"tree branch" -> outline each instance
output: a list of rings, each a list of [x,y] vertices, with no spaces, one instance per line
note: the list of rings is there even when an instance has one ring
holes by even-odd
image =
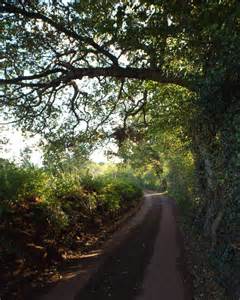
[[[136,68],[129,68],[117,67],[114,66],[110,67],[100,67],[92,68],[94,67],[84,68],[75,68],[71,70],[65,71],[64,69],[64,74],[58,78],[51,81],[45,82],[28,82],[33,79],[42,78],[44,73],[34,75],[30,76],[23,76],[15,78],[9,79],[0,79],[0,85],[4,85],[11,84],[34,87],[50,87],[59,85],[61,82],[66,83],[71,82],[71,80],[81,79],[86,76],[90,78],[99,77],[111,77],[122,80],[126,78],[130,79],[147,80],[151,80],[159,83],[174,84],[178,85],[183,87],[190,88],[190,84],[182,79],[174,76],[170,77],[164,75],[161,70],[152,69]],[[59,68],[58,72],[63,72],[63,70]],[[50,75],[52,71],[48,71]],[[54,72],[56,74],[56,68]]]
[[[24,81],[29,81],[31,80],[44,78],[50,75],[58,73],[63,73],[67,72],[63,69],[59,68],[54,68],[56,69],[48,70],[47,71],[37,74],[25,76],[21,76],[10,79],[0,79],[0,85],[15,84],[21,83],[20,84]]]
[[[67,35],[67,36],[90,45],[100,53],[107,57],[111,60],[114,65],[118,65],[118,59],[106,49],[98,44],[91,38],[82,36],[77,33],[76,32],[65,27],[64,24],[54,21],[48,17],[38,12],[31,12],[16,6],[9,4],[4,1],[3,4],[5,6],[0,5],[0,11],[3,13],[8,13],[19,14],[30,19],[41,20],[46,23],[50,25],[58,31],[63,33]]]

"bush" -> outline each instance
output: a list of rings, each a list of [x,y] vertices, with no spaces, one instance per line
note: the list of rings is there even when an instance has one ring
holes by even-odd
[[[10,202],[22,201],[30,199],[34,199],[38,197],[46,197],[46,193],[48,184],[48,177],[43,170],[32,167],[24,168],[18,167],[11,163],[0,164],[0,180],[1,184],[0,191],[0,200]]]
[[[110,176],[110,174],[102,178],[102,187],[99,191],[100,195],[101,193],[100,201],[102,201],[104,206],[111,211],[112,211],[134,204],[135,201],[140,199],[142,195],[142,190],[138,183],[124,173],[120,173],[118,174],[113,174],[116,176]]]
[[[94,216],[105,217],[117,212],[134,204],[143,195],[138,181],[130,172],[119,172],[113,168],[104,173],[98,172],[98,176],[93,176],[88,169],[86,172],[64,172],[54,175],[45,170],[33,167],[18,167],[11,163],[5,161],[0,166],[0,178],[1,182],[0,191],[0,217],[5,220],[5,225],[10,224],[15,224],[14,226],[24,227],[30,221],[29,225],[34,230],[39,230],[40,234],[45,236],[49,235],[53,238],[57,238],[69,225],[74,226],[78,223],[87,223]],[[40,228],[44,228],[41,232]]]
[[[1,220],[0,229],[0,242],[2,246],[0,250],[0,265],[4,273],[8,274],[6,281],[11,282],[12,278],[10,274],[14,273],[18,267],[18,261],[23,262],[21,274],[16,275],[23,278],[24,271],[28,273],[30,269],[39,271],[55,262],[63,259],[68,251],[81,250],[91,246],[94,241],[93,235],[98,235],[104,225],[112,223],[141,197],[142,191],[136,178],[129,173],[119,172],[114,168],[107,168],[107,172],[102,172],[98,170],[97,174],[93,174],[89,171],[77,170],[70,170],[53,174],[49,171],[32,167],[19,167],[5,161],[1,164],[0,159],[0,216]]]
[[[89,192],[100,192],[100,191],[103,187],[105,183],[104,181],[105,177],[105,175],[100,174],[102,175],[92,176],[94,175],[89,172],[86,172],[86,174],[82,175],[80,179],[80,183],[83,189]]]
[[[69,217],[62,209],[59,203],[55,202],[45,202],[41,203],[38,203],[33,206],[32,207],[32,220],[35,225],[41,224],[41,226],[44,226],[47,234],[49,234],[49,233],[54,237],[59,236],[59,235],[64,228],[66,228],[69,223]]]

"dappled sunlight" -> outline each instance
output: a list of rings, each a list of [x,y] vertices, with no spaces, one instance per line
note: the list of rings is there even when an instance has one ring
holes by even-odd
[[[145,197],[158,196],[164,195],[166,193],[162,193],[150,192],[145,192],[144,195]]]

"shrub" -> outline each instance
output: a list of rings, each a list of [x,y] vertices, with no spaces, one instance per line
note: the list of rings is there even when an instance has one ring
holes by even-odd
[[[85,248],[91,233],[96,234],[104,223],[111,222],[133,204],[141,197],[142,192],[137,179],[129,173],[119,172],[115,169],[108,169],[106,173],[100,171],[92,175],[90,171],[72,170],[54,174],[47,170],[39,169],[31,166],[23,167],[18,167],[8,162],[0,163],[0,216],[1,220],[0,233],[0,242],[2,246],[0,250],[0,265],[9,271],[17,267],[16,261],[23,261],[24,269],[28,270],[34,268],[39,270],[52,262],[63,258],[62,253],[79,248],[79,240]]]
[[[109,184],[105,186],[104,187],[101,191],[101,194],[98,195],[98,207],[102,207],[104,211],[110,212],[114,212],[118,210],[120,208],[121,200],[120,196],[111,184]]]
[[[102,188],[104,185],[104,180],[105,182],[104,175],[101,174],[97,176],[92,176],[94,175],[89,172],[87,172],[87,173],[80,177],[80,183],[83,189],[87,190],[89,192],[99,192]]]
[[[106,208],[112,211],[116,210],[125,206],[128,206],[132,204],[142,196],[142,190],[138,184],[129,178],[126,177],[122,172],[111,177],[108,173],[108,175],[102,178],[103,182],[102,185],[102,189],[100,190],[101,198],[100,198]]]
[[[51,234],[55,237],[59,235],[64,228],[66,228],[69,223],[69,218],[67,214],[63,211],[59,203],[55,202],[41,202],[43,203],[38,203],[33,206],[32,207],[32,220],[36,225],[41,224],[41,226],[44,226],[47,234]]]
[[[91,181],[88,181],[88,188],[82,185],[81,180],[77,173],[62,173],[56,177],[52,177],[51,198],[56,199],[60,203],[63,210],[70,215],[71,215],[74,210],[82,213],[91,215],[96,206],[96,193],[94,190],[94,186],[91,187]]]
[[[32,167],[24,168],[18,167],[11,163],[0,164],[0,180],[1,184],[0,189],[0,200],[3,201],[13,202],[20,201],[37,198],[38,197],[46,197],[48,182],[48,177],[43,170]]]

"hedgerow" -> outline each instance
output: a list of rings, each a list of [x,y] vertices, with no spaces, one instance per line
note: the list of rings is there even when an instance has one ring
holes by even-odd
[[[1,238],[0,263],[3,274],[8,274],[3,281],[13,281],[10,275],[12,268],[17,267],[17,261],[22,261],[25,269],[33,270],[37,268],[42,268],[54,261],[62,260],[62,252],[76,249],[81,237],[86,235],[89,231],[100,230],[101,224],[112,224],[130,207],[134,207],[142,195],[142,191],[134,177],[130,180],[122,173],[116,170],[102,173],[98,172],[96,176],[89,169],[84,171],[59,172],[55,174],[46,169],[31,166],[25,167],[17,166],[6,161],[1,161],[0,170],[0,234]],[[83,249],[85,245],[84,238],[80,245]]]

